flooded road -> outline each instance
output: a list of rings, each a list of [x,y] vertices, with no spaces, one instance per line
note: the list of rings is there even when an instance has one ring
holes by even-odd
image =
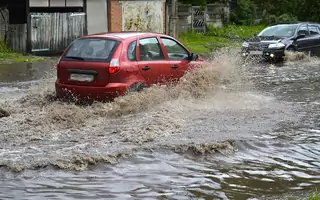
[[[280,66],[251,64],[242,67],[232,56],[222,55],[216,57],[208,69],[187,74],[177,86],[153,87],[137,95],[120,98],[114,102],[105,104],[97,103],[88,107],[82,107],[49,100],[54,90],[54,62],[26,67],[21,67],[19,75],[4,69],[0,66],[0,107],[10,113],[9,117],[0,118],[0,199],[196,199],[279,199],[284,195],[298,197],[320,188],[320,60],[311,58],[298,61],[290,61]]]

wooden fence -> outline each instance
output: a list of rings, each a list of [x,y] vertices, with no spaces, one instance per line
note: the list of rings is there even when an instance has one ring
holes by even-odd
[[[86,33],[85,13],[31,13],[31,22],[30,26],[31,36],[31,50],[33,53],[41,51],[42,52],[59,52],[63,50],[75,39],[82,36]],[[8,24],[8,29],[6,32],[6,42],[9,48],[15,52],[24,53],[31,53],[27,51],[27,28],[28,24]]]
[[[85,34],[86,27],[85,18],[85,13],[31,13],[31,30],[32,50],[33,52],[40,51],[60,51],[67,47],[73,40]]]
[[[8,27],[6,41],[7,39],[7,47],[15,52],[22,53],[22,54],[26,53],[27,35],[27,24],[9,24]]]

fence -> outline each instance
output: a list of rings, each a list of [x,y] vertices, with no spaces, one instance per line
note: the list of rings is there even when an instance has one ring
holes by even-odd
[[[223,21],[229,21],[229,7],[222,5],[209,5],[202,7],[198,6],[194,6],[179,4],[177,11],[179,20],[178,32],[185,32],[192,29],[198,32],[206,32],[206,25],[221,26],[223,25]],[[167,6],[167,22],[166,26],[167,26],[166,30],[169,31],[169,21],[171,13],[171,6],[169,3]]]
[[[27,24],[8,24],[8,28],[6,41],[8,48],[14,51],[14,52],[23,53],[23,54],[27,52],[27,48],[26,50],[27,44]]]
[[[75,39],[85,34],[86,28],[85,17],[85,13],[31,13],[31,24],[8,24],[9,15],[8,11],[4,9],[0,10],[0,32],[0,50],[3,49],[1,45],[5,43],[7,44],[7,47],[15,52],[23,53],[27,53],[27,44],[28,26],[30,26],[31,36],[31,52],[43,51],[47,51],[52,52],[61,51],[65,48]]]
[[[61,51],[70,44],[73,40],[85,34],[86,25],[85,20],[85,13],[31,13],[31,31],[32,51]]]

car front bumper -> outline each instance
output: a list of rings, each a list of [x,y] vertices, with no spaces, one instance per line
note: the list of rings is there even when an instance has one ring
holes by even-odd
[[[245,49],[243,48],[241,52],[242,56],[246,57],[250,56],[254,56],[261,57],[267,59],[276,59],[281,58],[285,56],[284,51],[286,50],[282,49],[271,49],[257,50]]]

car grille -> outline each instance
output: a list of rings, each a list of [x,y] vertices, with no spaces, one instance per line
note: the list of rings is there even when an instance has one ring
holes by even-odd
[[[262,50],[266,49],[269,45],[268,43],[252,43],[249,45],[249,49],[252,50]]]

